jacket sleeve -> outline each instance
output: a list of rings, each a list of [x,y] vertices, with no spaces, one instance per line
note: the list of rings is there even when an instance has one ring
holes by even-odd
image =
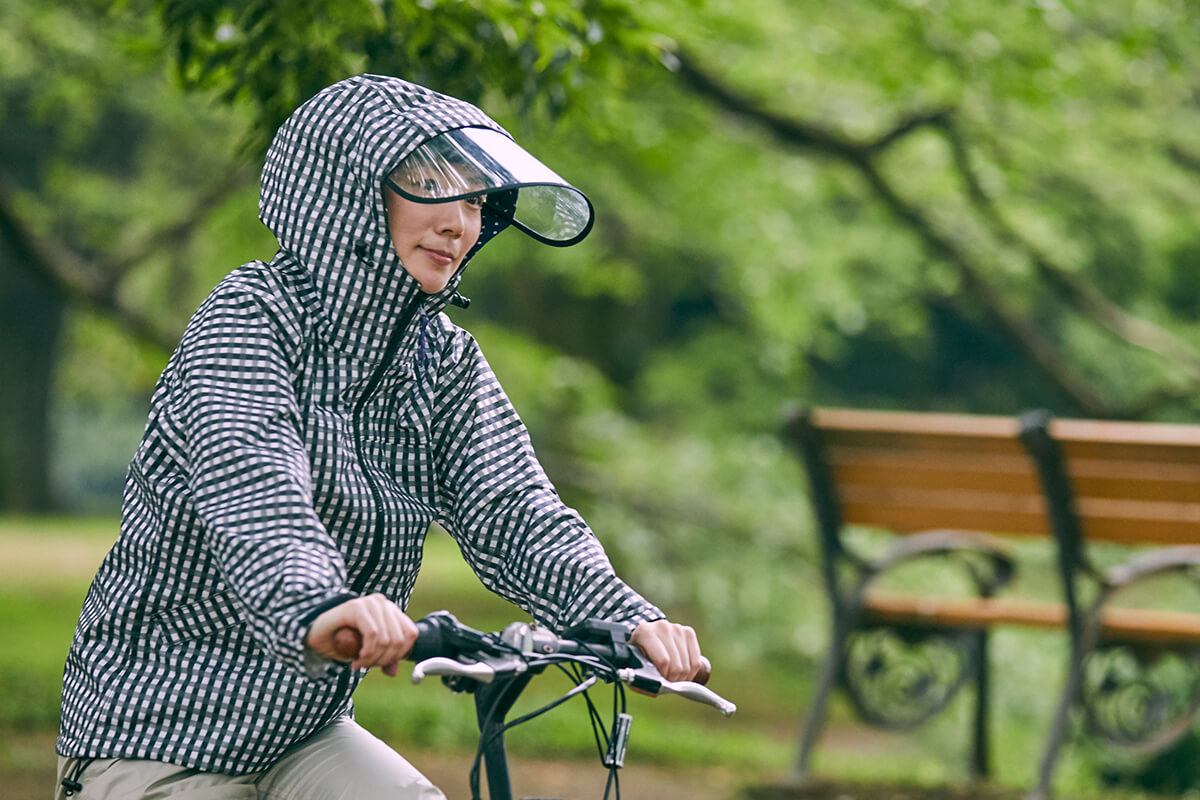
[[[240,600],[252,635],[269,655],[317,678],[325,674],[329,665],[305,658],[304,638],[309,624],[323,610],[355,595],[346,588],[346,568],[341,553],[314,511],[310,460],[301,432],[302,423],[289,355],[296,337],[264,292],[246,290],[227,280],[213,292],[188,326],[175,357],[174,385],[170,387],[171,411],[181,430],[181,457],[186,464],[193,501],[204,532],[204,543],[226,582]]]
[[[576,511],[564,505],[537,460],[527,432],[474,340],[461,331],[466,343],[443,376],[434,433],[434,447],[445,505],[443,523],[457,542],[469,564],[487,587],[524,609],[541,623],[559,631],[592,617],[636,624],[661,618],[665,615],[617,577],[600,543]]]

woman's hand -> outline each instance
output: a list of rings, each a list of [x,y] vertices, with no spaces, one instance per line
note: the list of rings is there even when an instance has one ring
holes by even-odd
[[[704,672],[705,679],[710,668],[707,660],[702,656],[697,637],[692,627],[680,625],[662,619],[638,625],[632,633],[630,643],[638,646],[663,677],[668,681],[691,680]]]
[[[343,660],[335,646],[335,634],[342,628],[349,628],[357,633],[361,641],[357,656],[351,665],[355,669],[378,666],[389,676],[395,676],[399,669],[399,661],[408,655],[418,635],[418,630],[414,622],[393,602],[382,594],[373,594],[344,602],[325,611],[312,622],[306,637],[306,644],[322,657]]]

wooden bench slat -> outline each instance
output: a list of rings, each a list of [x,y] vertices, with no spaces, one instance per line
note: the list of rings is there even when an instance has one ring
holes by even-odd
[[[1036,478],[1029,470],[1012,469],[1006,464],[980,464],[978,459],[913,459],[886,453],[867,454],[859,452],[847,459],[837,452],[832,459],[832,472],[835,483],[842,486],[864,486],[936,489],[959,489],[986,492],[1040,496],[1040,490]]]
[[[894,411],[863,410],[843,408],[821,407],[812,410],[812,418],[816,426],[827,432],[863,430],[870,432],[928,433],[941,434],[952,432],[970,436],[986,436],[994,438],[1012,438],[1018,433],[1017,421],[1008,416]]]
[[[884,504],[878,497],[869,497],[857,503],[854,487],[844,487],[847,497],[841,508],[843,523],[881,528],[903,535],[939,528],[952,528],[1004,535],[1029,536],[1048,536],[1050,532],[1044,514],[1031,506],[1024,508],[989,505],[987,496],[980,493],[963,493],[961,502],[951,505],[939,503],[918,504],[916,496],[910,495],[902,501]],[[1138,515],[1122,515],[1119,509],[1094,514],[1085,502],[1080,510],[1088,539],[1131,545],[1153,544],[1166,545],[1200,544],[1200,524],[1191,512],[1196,506],[1180,506],[1189,514],[1151,519]]]
[[[1126,476],[1074,477],[1072,483],[1077,499],[1098,498],[1142,502],[1187,504],[1200,501],[1200,475],[1194,480],[1181,481],[1170,479],[1159,479],[1152,474],[1139,476],[1130,474]]]
[[[880,593],[869,593],[867,598],[866,617],[872,621],[895,623],[927,622],[949,627],[975,627],[1005,624],[1061,629],[1066,623],[1066,609],[1061,603],[1041,602],[1011,598],[942,597]]]
[[[903,534],[938,528],[953,528],[993,533],[1044,536],[1050,534],[1040,496],[965,491],[843,486],[841,490],[843,523],[882,527],[898,534]]]
[[[1133,545],[1146,544],[1200,544],[1200,503],[1136,501],[1093,497],[1084,497],[1077,500],[1077,510],[1088,540],[1100,540]]]
[[[1111,421],[1056,418],[1050,422],[1050,434],[1068,448],[1093,442],[1096,446],[1132,444],[1139,447],[1156,446],[1179,449],[1194,449],[1200,446],[1200,426],[1185,424]]]
[[[1179,443],[1168,445],[1162,444],[1115,443],[1080,441],[1076,442],[1061,442],[1062,451],[1068,463],[1079,460],[1155,463],[1186,465],[1194,465],[1196,461],[1196,446]]]
[[[824,443],[830,448],[853,447],[888,449],[911,452],[956,453],[965,453],[1020,456],[1024,454],[1019,440],[1012,437],[933,432],[909,433],[898,431],[885,431],[855,430],[837,431],[823,430],[822,435]]]
[[[1027,457],[1000,454],[982,459],[976,454],[855,447],[829,448],[828,457],[835,482],[841,484],[943,488],[963,488],[988,491],[1041,494],[1040,484]],[[1154,501],[1200,501],[1200,464],[1165,464],[1085,460],[1072,462],[1072,481],[1077,496]]]
[[[922,433],[938,435],[952,434],[999,439],[1016,439],[1019,434],[1019,423],[1015,418],[1001,415],[986,415],[866,410],[823,407],[812,410],[813,424],[831,436],[843,431],[864,431],[870,433]],[[1137,447],[1160,446],[1185,450],[1200,447],[1200,426],[1188,424],[1130,422],[1057,418],[1050,421],[1050,433],[1066,447],[1091,444],[1106,446],[1132,445]]]
[[[1200,495],[1200,489],[1196,489],[1196,481],[1200,481],[1200,464],[1195,461],[1184,463],[1168,463],[1136,460],[1131,461],[1077,458],[1069,462],[1072,481],[1077,484],[1106,479],[1129,480],[1139,482],[1160,482],[1183,487],[1192,483],[1192,496]],[[1193,459],[1200,459],[1200,451],[1192,451]]]
[[[861,507],[849,504],[842,507],[843,521],[849,524],[882,528],[900,535],[906,535],[934,529],[952,529],[1021,536],[1047,536],[1046,523],[1041,514],[971,510],[973,509],[938,510],[904,507],[885,508],[875,505]]]
[[[1004,625],[1043,628],[1062,628],[1067,622],[1066,608],[1061,603],[1032,601],[1012,598],[943,598],[880,593],[868,595],[867,618],[877,622],[934,624],[947,627],[974,627]],[[1200,614],[1175,611],[1109,607],[1102,612],[1103,635],[1109,638],[1153,644],[1200,644]]]

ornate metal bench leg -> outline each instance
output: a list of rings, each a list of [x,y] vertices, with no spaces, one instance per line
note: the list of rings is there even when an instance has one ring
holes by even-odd
[[[1049,735],[1039,768],[1038,784],[1026,800],[1043,800],[1049,797],[1054,768],[1064,740],[1067,735],[1071,711],[1080,688],[1083,669],[1083,655],[1077,652],[1072,652],[1068,673],[1059,705],[1052,723]]]
[[[976,674],[975,679],[975,707],[970,770],[970,775],[973,780],[985,780],[990,776],[989,755],[990,748],[988,731],[989,722],[990,672],[988,650],[988,631],[982,630],[976,634],[975,641]]]
[[[807,714],[802,731],[800,749],[795,768],[796,778],[803,779],[808,777],[811,754],[825,722],[828,697],[836,686],[845,647],[844,636],[835,631],[828,654],[823,664],[816,693]]]

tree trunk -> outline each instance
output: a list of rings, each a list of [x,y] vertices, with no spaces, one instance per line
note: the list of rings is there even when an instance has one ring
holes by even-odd
[[[18,261],[23,256],[11,240],[0,239],[0,512],[45,512],[56,508],[50,473],[51,452],[50,404],[65,306],[61,297],[48,286],[36,280]]]

